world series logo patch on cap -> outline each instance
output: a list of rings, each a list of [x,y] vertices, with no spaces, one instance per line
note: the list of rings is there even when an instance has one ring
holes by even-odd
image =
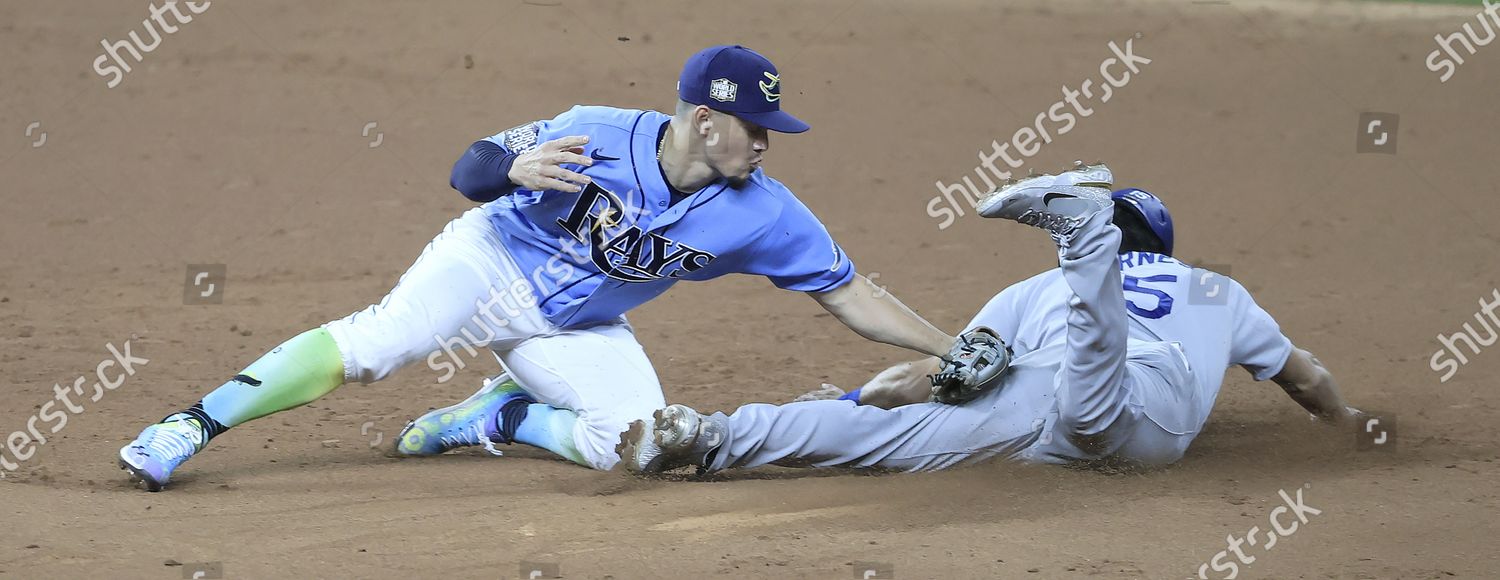
[[[737,92],[737,84],[726,78],[720,78],[711,82],[709,92],[709,96],[714,99],[721,102],[731,102],[735,101]]]

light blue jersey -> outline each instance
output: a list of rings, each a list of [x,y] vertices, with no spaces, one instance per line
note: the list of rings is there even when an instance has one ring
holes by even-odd
[[[593,179],[580,193],[521,190],[483,206],[512,256],[528,278],[542,314],[559,327],[578,327],[611,320],[659,295],[680,280],[706,280],[733,273],[764,275],[780,288],[804,292],[828,291],[847,283],[854,275],[853,265],[822,224],[786,187],[758,169],[737,189],[722,179],[686,196],[675,195],[665,179],[656,154],[670,117],[663,113],[579,105],[553,119],[522,125],[487,139],[514,153],[523,153],[548,140],[582,134],[590,138],[586,153],[595,160],[592,166],[563,165]]]

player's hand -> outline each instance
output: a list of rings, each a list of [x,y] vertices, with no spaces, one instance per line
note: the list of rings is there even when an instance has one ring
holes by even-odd
[[[1368,414],[1354,407],[1345,405],[1343,408],[1323,415],[1314,414],[1310,415],[1310,419],[1318,423],[1335,426],[1357,425],[1364,419],[1369,417]]]
[[[792,402],[800,402],[837,399],[847,393],[843,389],[828,383],[823,383],[819,389],[808,392],[795,398]]]
[[[573,193],[580,192],[584,186],[591,182],[590,177],[560,167],[565,164],[573,164],[587,167],[593,165],[593,160],[583,154],[583,146],[589,142],[588,136],[568,136],[545,142],[532,150],[521,154],[514,161],[507,177],[511,182],[524,189],[535,191],[552,190]]]

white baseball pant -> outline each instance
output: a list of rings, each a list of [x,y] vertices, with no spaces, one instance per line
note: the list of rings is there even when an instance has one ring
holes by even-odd
[[[665,406],[659,378],[623,316],[611,322],[580,328],[560,328],[544,318],[537,307],[530,281],[514,262],[482,206],[463,213],[434,238],[386,297],[376,304],[325,325],[342,352],[346,381],[375,382],[416,361],[427,360],[430,366],[445,355],[478,355],[474,348],[490,348],[515,379],[536,401],[578,413],[572,438],[585,462],[598,469],[610,469],[618,460],[613,446],[630,421],[649,418],[654,410]]]

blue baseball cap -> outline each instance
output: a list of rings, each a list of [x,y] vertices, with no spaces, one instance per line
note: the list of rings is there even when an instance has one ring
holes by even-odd
[[[752,50],[738,45],[721,45],[705,49],[689,57],[683,69],[677,86],[680,99],[692,104],[707,106],[712,109],[730,114],[770,130],[783,133],[800,133],[809,129],[809,125],[780,109],[782,90],[778,70],[767,58]]]
[[[1142,218],[1147,225],[1162,243],[1167,255],[1172,255],[1174,243],[1174,227],[1172,218],[1164,203],[1161,199],[1147,191],[1136,188],[1128,188],[1113,192],[1112,199],[1118,204],[1122,203]]]

